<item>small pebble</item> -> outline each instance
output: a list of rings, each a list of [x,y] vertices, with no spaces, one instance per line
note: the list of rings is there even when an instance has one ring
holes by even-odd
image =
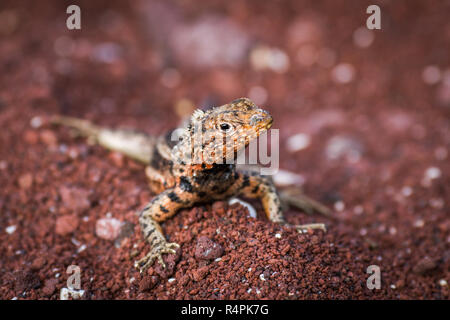
[[[370,30],[365,27],[361,27],[357,29],[356,29],[353,34],[353,41],[355,45],[361,48],[368,48],[373,42],[375,37],[374,32]]]
[[[75,215],[70,214],[72,215],[66,215],[58,217],[56,221],[55,228],[55,232],[59,235],[64,236],[69,234],[75,231],[77,228],[79,224],[79,218]]]
[[[250,62],[252,66],[255,70],[264,70],[266,69],[274,71],[278,73],[282,73],[286,72],[289,68],[290,63],[289,58],[285,52],[280,49],[276,48],[272,48],[264,46],[255,48],[251,51],[250,56]]]
[[[432,180],[435,179],[439,178],[441,175],[441,170],[439,168],[435,167],[429,167],[425,172],[425,178]]]
[[[28,189],[32,186],[33,182],[33,177],[31,173],[27,173],[22,175],[21,175],[18,180],[18,182],[19,186],[23,189]]]
[[[341,63],[334,67],[332,71],[332,79],[337,83],[342,84],[346,84],[352,82],[354,78],[355,74],[355,69],[352,64],[346,63]]]
[[[360,215],[363,214],[364,210],[364,208],[360,205],[358,205],[354,207],[353,211],[356,215]]]
[[[414,222],[414,227],[418,228],[422,228],[425,224],[424,220],[423,219],[419,219]]]
[[[299,185],[303,185],[305,183],[305,179],[302,175],[290,172],[290,171],[279,169],[277,173],[273,176],[273,180],[276,185],[279,186]]]
[[[77,290],[69,288],[62,288],[60,294],[60,300],[69,300],[69,298],[71,298],[75,300],[77,300],[83,297],[85,291],[83,290]]]
[[[404,187],[403,187],[401,191],[403,196],[408,197],[411,195],[412,195],[413,191],[411,187],[406,186]]]
[[[213,260],[219,258],[223,253],[223,247],[219,244],[213,241],[207,237],[205,236],[201,236],[198,240],[196,245],[195,252],[195,257],[200,260]]]
[[[37,117],[33,117],[30,121],[30,123],[31,127],[36,129],[40,127],[41,127],[41,126],[43,122],[41,118],[42,117],[35,116]]]
[[[250,217],[255,218],[257,217],[257,215],[256,211],[252,205],[240,199],[236,198],[231,198],[228,202],[229,205],[234,205],[232,204],[238,203],[247,208],[249,213]]]
[[[252,87],[251,87],[248,93],[248,96],[255,104],[260,105],[265,104],[267,100],[268,96],[268,92],[267,91],[264,87],[258,86],[254,86]]]
[[[440,281],[439,279],[439,284],[441,287],[445,287],[449,285],[448,284],[446,280],[445,279],[441,279]]]
[[[305,149],[310,145],[311,141],[311,139],[309,135],[304,133],[298,133],[288,138],[286,144],[287,142],[287,147],[288,151],[293,152],[299,151]]]
[[[435,150],[434,154],[436,159],[442,161],[446,159],[448,155],[448,152],[446,148],[444,147],[439,147]]]
[[[334,203],[334,207],[336,211],[341,212],[345,209],[345,203],[342,201],[338,201]]]
[[[16,225],[10,225],[12,226],[7,226],[9,227],[5,228],[5,230],[8,234],[12,234],[16,231],[17,227]]]
[[[429,85],[432,85],[438,83],[441,79],[441,73],[440,69],[436,66],[435,65],[431,65],[426,67],[425,67],[422,73],[422,78],[425,83]]]
[[[113,218],[103,218],[96,221],[96,235],[100,238],[107,240],[113,240],[117,238],[119,234],[121,229],[122,223],[120,220]]]
[[[413,271],[414,273],[422,275],[432,270],[437,266],[435,261],[432,259],[428,257],[424,257],[414,266]]]

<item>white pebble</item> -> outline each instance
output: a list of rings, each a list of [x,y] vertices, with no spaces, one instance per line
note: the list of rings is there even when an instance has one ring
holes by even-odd
[[[60,294],[60,300],[69,300],[70,297],[75,300],[77,300],[81,298],[84,294],[85,291],[83,290],[77,290],[70,288],[62,288]]]
[[[424,220],[422,219],[417,219],[414,223],[414,227],[418,228],[422,228],[425,224]]]
[[[393,283],[392,285],[390,285],[391,290],[392,289],[396,289],[396,287]]]
[[[353,212],[357,215],[361,215],[364,211],[364,210],[363,206],[359,205],[358,205],[354,207]]]
[[[275,236],[276,238],[280,239],[282,237],[280,233],[276,233]]]
[[[403,196],[408,197],[411,195],[412,195],[413,190],[412,189],[412,188],[408,186],[404,186],[406,187],[403,187],[401,191],[403,195]]]
[[[446,280],[445,279],[441,279],[440,281],[439,279],[439,284],[441,287],[448,286],[448,284]]]
[[[96,221],[96,235],[100,238],[108,240],[112,240],[116,239],[120,232],[121,227],[123,223],[119,220],[114,218],[103,218]]]
[[[285,52],[280,49],[276,48],[271,48],[264,46],[253,49],[250,55],[250,62],[252,66],[255,70],[261,70],[268,69],[274,71],[278,73],[283,73],[288,70],[290,65],[289,58]]]
[[[361,27],[357,29],[356,29],[353,34],[353,41],[355,45],[362,48],[366,48],[370,46],[373,42],[375,37],[373,32],[365,27]]]
[[[305,181],[305,178],[301,175],[285,170],[279,169],[277,173],[273,176],[273,180],[275,184],[275,185],[280,186],[299,185],[303,185]]]
[[[259,277],[262,281],[266,281],[266,280],[263,273],[261,273]]]
[[[397,233],[397,229],[394,227],[390,227],[389,229],[389,233],[392,235],[396,235]]]
[[[37,117],[33,117],[30,122],[31,127],[35,128],[39,128],[42,124],[42,120],[41,117],[35,116]]]
[[[257,217],[257,215],[256,211],[253,206],[248,203],[237,198],[231,198],[228,202],[229,205],[233,205],[234,203],[238,203],[247,208],[249,213],[250,217],[255,218]]]
[[[336,211],[340,212],[344,210],[345,208],[345,203],[342,201],[338,201],[334,203],[334,207]]]
[[[85,250],[87,247],[85,244],[83,244],[78,248],[77,253],[79,253]]]
[[[436,209],[442,209],[444,206],[444,200],[441,198],[432,198],[434,199],[430,199],[429,202],[430,206]]]
[[[170,283],[173,283],[176,279],[175,278],[172,278],[168,279],[169,284]]]
[[[446,148],[444,147],[439,147],[434,151],[435,157],[436,159],[441,161],[446,159],[448,155],[448,152]]]
[[[328,140],[327,144],[325,148],[325,153],[328,159],[333,160],[344,158],[350,162],[355,163],[359,161],[361,157],[364,148],[360,141],[354,138],[346,136],[338,135]]]
[[[5,230],[8,234],[11,234],[15,232],[17,228],[17,226],[15,225],[10,225],[12,226],[8,226]]]
[[[305,149],[310,145],[311,141],[311,139],[309,135],[304,133],[299,133],[292,136],[287,139],[287,147],[288,151],[293,152],[294,152]]]
[[[220,257],[217,258],[213,261],[218,262],[222,260],[222,258]]]
[[[266,103],[266,102],[268,98],[268,93],[266,89],[260,86],[254,86],[250,88],[248,95],[251,100],[254,101],[255,104],[260,105]]]
[[[354,78],[355,73],[355,69],[352,64],[346,63],[341,63],[334,67],[332,71],[332,79],[337,83],[343,84],[350,83]]]
[[[422,73],[422,78],[425,83],[429,85],[431,85],[435,84],[439,82],[441,78],[441,73],[440,69],[436,66],[432,65],[425,67]]]
[[[439,168],[435,167],[429,167],[425,172],[425,178],[429,179],[430,180],[436,179],[440,177],[441,175],[441,170]]]

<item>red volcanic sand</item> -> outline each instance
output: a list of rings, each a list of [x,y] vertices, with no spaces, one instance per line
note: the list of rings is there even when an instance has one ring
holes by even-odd
[[[450,143],[449,56],[448,15],[437,6],[416,1],[414,6],[389,3],[383,10],[383,30],[373,32],[374,40],[368,49],[355,45],[353,34],[365,20],[365,7],[358,3],[339,5],[333,0],[309,8],[299,0],[285,8],[278,3],[251,2],[236,6],[226,1],[211,1],[200,13],[187,2],[176,10],[170,5],[158,6],[156,13],[140,2],[84,2],[81,32],[65,29],[65,6],[58,1],[23,5],[3,0],[0,9],[0,33],[7,36],[0,47],[0,297],[4,299],[57,299],[69,276],[65,271],[70,264],[80,266],[84,299],[449,299],[450,271],[450,165],[448,151]],[[259,202],[252,202],[258,212],[258,219],[251,218],[244,206],[219,202],[184,210],[162,225],[168,240],[182,245],[175,255],[165,256],[166,270],[155,265],[141,276],[132,263],[150,249],[141,239],[136,213],[152,198],[144,174],[144,166],[71,136],[67,129],[50,127],[46,120],[54,113],[88,118],[103,125],[132,127],[157,135],[177,124],[174,114],[189,99],[202,106],[227,102],[251,92],[262,100],[275,119],[274,128],[280,128],[280,167],[305,176],[305,193],[333,208],[333,219],[290,210],[285,214],[290,224],[325,222],[329,230],[301,233],[266,221]],[[255,45],[249,39],[282,49],[290,59],[286,71],[256,71],[243,53],[222,51],[218,62],[211,57],[207,66],[172,50],[182,50],[188,43],[171,44],[169,35],[181,26],[208,31],[219,14],[230,18],[220,26],[247,47]],[[310,135],[310,146],[293,153],[286,148],[286,138],[300,132]],[[381,268],[381,289],[368,290],[366,268],[372,264]],[[234,55],[227,66],[214,65],[229,54]],[[202,14],[210,18],[200,23]],[[371,37],[360,31],[359,37]]]

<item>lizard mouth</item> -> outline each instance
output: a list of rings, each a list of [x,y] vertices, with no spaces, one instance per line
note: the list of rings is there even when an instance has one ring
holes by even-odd
[[[253,115],[250,120],[250,125],[254,126],[256,127],[258,131],[262,131],[267,130],[271,128],[273,122],[273,118],[272,117],[267,111],[263,110],[259,110],[259,112]]]
[[[269,130],[272,126],[273,122],[273,118],[271,116],[270,118],[267,125],[266,124],[266,129]]]

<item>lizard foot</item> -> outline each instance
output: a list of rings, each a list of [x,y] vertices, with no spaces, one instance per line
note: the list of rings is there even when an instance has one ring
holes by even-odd
[[[321,223],[314,223],[310,224],[296,225],[293,227],[300,233],[302,233],[308,229],[319,229],[324,231],[325,233],[327,230],[325,224]]]
[[[162,243],[155,245],[147,255],[141,259],[135,262],[135,268],[139,269],[140,273],[144,272],[147,268],[151,266],[157,258],[158,261],[164,270],[167,267],[162,258],[162,254],[166,253],[167,254],[175,254],[176,252],[175,250],[180,247],[178,243],[172,243],[162,242]]]

